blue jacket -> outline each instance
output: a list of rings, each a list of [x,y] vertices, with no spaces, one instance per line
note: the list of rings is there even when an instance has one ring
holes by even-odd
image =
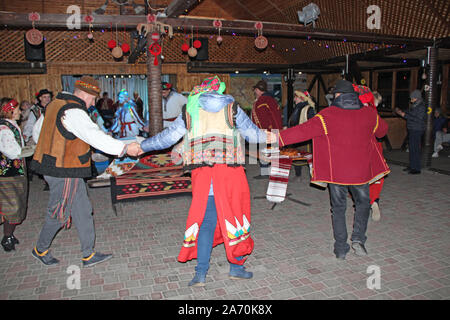
[[[426,122],[426,107],[423,101],[424,100],[417,100],[411,107],[409,110],[405,111],[405,116],[407,128],[409,130],[423,131],[425,130]]]
[[[165,149],[177,143],[187,132],[184,120],[181,113],[172,124],[164,130],[158,134],[145,140],[141,143],[141,147],[144,152],[146,152]],[[258,128],[245,113],[240,107],[238,107],[236,117],[236,126],[243,138],[250,143],[258,143],[266,141],[266,133]],[[199,99],[199,103],[202,109],[209,112],[218,112],[230,103],[234,102],[234,98],[229,95],[222,95],[214,93],[204,93]],[[211,196],[214,194],[213,187],[213,183],[211,180],[209,195]]]
[[[158,134],[145,140],[141,143],[141,147],[144,152],[146,152],[165,149],[177,143],[187,132],[186,126],[181,113],[172,124],[164,130]],[[251,120],[240,107],[237,108],[236,123],[237,128],[244,139],[250,143],[266,142],[266,136],[265,132],[259,129]],[[229,95],[221,95],[213,93],[203,94],[199,101],[203,110],[210,112],[217,112],[223,109],[225,106],[234,101],[233,97]]]

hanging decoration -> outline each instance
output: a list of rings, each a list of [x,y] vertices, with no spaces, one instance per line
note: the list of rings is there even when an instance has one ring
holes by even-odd
[[[193,47],[197,49],[201,48],[202,44],[200,40],[199,41],[198,30],[198,26],[197,29],[197,40],[193,41]]]
[[[94,41],[93,30],[93,25],[94,17],[91,15],[86,15],[84,19],[85,22],[89,24],[89,31],[87,35],[88,40],[92,42]]]
[[[33,12],[28,15],[28,20],[32,22],[32,29],[26,32],[26,39],[31,45],[35,45],[36,46],[41,44],[42,43],[44,39],[42,34],[39,30],[35,29],[35,23],[36,21],[40,21],[40,17],[39,13],[35,12]]]
[[[182,53],[187,53],[189,49],[189,46],[187,42],[186,43],[186,38],[190,37],[185,33],[184,39],[184,43],[182,44],[181,49],[184,52]]]
[[[123,54],[123,52],[120,46],[118,46],[117,36],[118,38],[117,23],[116,26],[116,42],[115,40],[116,45],[112,50],[112,54],[114,58],[118,59],[122,58]]]
[[[121,46],[121,48],[124,54],[127,54],[130,50],[130,46],[127,44],[129,43],[123,42]],[[124,32],[126,38],[126,28],[124,24]]]
[[[218,28],[218,35],[216,39],[218,45],[220,45],[222,43],[223,39],[220,33],[221,32],[222,22],[223,21],[218,20],[214,20],[213,25],[214,27]]]
[[[156,16],[149,14],[147,17],[147,23],[141,23],[137,25],[137,30],[139,35],[147,36],[147,34],[151,33],[151,38],[153,41],[153,43],[149,45],[148,50],[149,53],[154,56],[154,64],[156,67],[159,63],[158,61],[158,57],[162,52],[162,46],[158,43],[161,38],[161,35],[165,35],[166,33],[169,35],[169,39],[173,37],[173,26],[156,21]]]
[[[255,45],[258,49],[262,50],[266,48],[268,44],[268,42],[267,38],[263,36],[263,23],[261,22],[256,22],[255,25],[254,25],[257,30],[258,35],[255,39]]]
[[[188,53],[189,57],[194,58],[196,56],[197,56],[198,51],[197,50],[194,46],[194,43],[193,45],[194,40],[192,39],[194,39],[193,26],[191,26],[191,36],[192,34],[191,42],[191,46],[188,51]]]
[[[151,37],[154,42],[148,47],[149,51],[154,57],[154,65],[157,66],[158,64],[158,60],[157,56],[161,54],[162,50],[161,46],[158,43],[159,38],[160,40],[160,34],[156,32],[153,32]]]
[[[113,34],[112,23],[110,23],[111,29],[111,40],[107,42],[109,43],[107,44],[110,49],[114,49],[116,46],[116,42],[113,38]]]

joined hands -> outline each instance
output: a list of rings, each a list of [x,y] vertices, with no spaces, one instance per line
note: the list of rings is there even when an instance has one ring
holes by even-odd
[[[136,142],[131,142],[133,143],[128,144],[127,150],[127,154],[133,157],[137,157],[143,154],[144,152],[140,146],[140,144]]]

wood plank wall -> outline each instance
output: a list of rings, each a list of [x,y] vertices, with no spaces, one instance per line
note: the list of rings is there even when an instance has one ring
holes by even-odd
[[[19,101],[27,100],[34,103],[34,94],[45,87],[56,94],[56,93],[62,90],[61,75],[86,74],[98,75],[111,74],[147,74],[147,68],[145,64],[134,65],[109,63],[100,64],[80,63],[61,63],[59,64],[48,64],[48,74],[38,75],[6,75],[0,76],[0,97],[8,96]],[[162,74],[172,74],[177,76],[176,88],[180,91],[191,91],[194,86],[199,84],[207,77],[213,76],[215,74],[201,73],[188,73],[186,64],[162,64]],[[230,83],[230,76],[227,74],[217,74],[229,89]]]

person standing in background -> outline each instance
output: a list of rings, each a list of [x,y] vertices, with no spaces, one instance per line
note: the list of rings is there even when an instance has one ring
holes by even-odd
[[[421,174],[421,151],[422,137],[425,131],[426,122],[426,107],[423,100],[421,92],[419,90],[415,90],[410,93],[410,108],[405,112],[396,107],[395,112],[405,119],[406,119],[406,124],[408,131],[409,138],[408,142],[409,146],[409,174]]]
[[[253,87],[255,98],[251,113],[251,118],[258,128],[267,130],[282,129],[282,117],[280,108],[277,102],[267,91],[267,82],[263,80],[259,80]],[[259,160],[260,167],[260,175],[253,177],[256,179],[263,179],[268,177],[270,172],[270,163],[265,163]]]

